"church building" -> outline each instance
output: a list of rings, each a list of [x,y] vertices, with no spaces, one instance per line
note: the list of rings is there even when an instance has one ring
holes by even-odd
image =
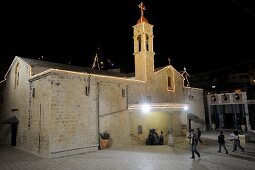
[[[110,142],[112,146],[145,145],[150,129],[155,129],[159,135],[162,130],[164,137],[164,144],[168,144],[168,138],[170,135],[174,137],[184,135],[183,130],[199,127],[203,130],[204,110],[203,90],[191,87],[185,83],[185,76],[174,68],[170,63],[164,67],[160,68],[154,68],[153,31],[153,27],[143,15],[143,4],[140,4],[141,16],[133,28],[134,51],[135,71],[134,76],[115,72],[99,70],[56,63],[20,57],[16,56],[9,68],[4,78],[0,83],[0,143],[10,144],[15,146],[20,149],[30,152],[43,157],[52,158],[98,150],[100,143],[100,133],[107,131],[110,135]]]

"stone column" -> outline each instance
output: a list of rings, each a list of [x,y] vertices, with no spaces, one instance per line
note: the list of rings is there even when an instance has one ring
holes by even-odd
[[[248,104],[246,103],[244,104],[245,108],[244,106],[245,109],[246,121],[247,132],[248,131],[252,130],[251,129],[249,118]]]

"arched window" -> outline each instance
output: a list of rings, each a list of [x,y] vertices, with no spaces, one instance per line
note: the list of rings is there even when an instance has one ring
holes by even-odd
[[[18,86],[19,82],[19,63],[17,63],[15,69],[15,77],[14,88],[16,88]]]

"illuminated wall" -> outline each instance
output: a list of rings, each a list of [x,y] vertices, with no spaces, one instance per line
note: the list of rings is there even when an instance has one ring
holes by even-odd
[[[181,135],[181,129],[182,125],[187,125],[187,113],[190,112],[195,114],[202,119],[204,114],[202,93],[201,89],[188,88],[183,86],[183,77],[172,66],[168,66],[154,73],[150,80],[144,81],[127,78],[121,78],[61,70],[53,69],[46,70],[40,67],[30,70],[30,66],[25,63],[18,57],[16,57],[7,75],[6,80],[0,84],[5,87],[3,93],[4,98],[1,110],[1,121],[15,115],[19,119],[17,142],[18,147],[44,157],[56,157],[80,153],[97,150],[99,142],[98,132],[109,131],[111,138],[111,144],[124,146],[132,144],[144,144],[147,137],[149,128],[156,128],[159,134],[162,129],[165,135],[172,129],[173,136],[177,136]],[[160,112],[154,111],[146,116],[140,113],[142,111],[130,112],[128,106],[134,104],[142,104],[144,103],[176,103],[189,105],[189,111],[185,112],[182,108]],[[1,139],[10,139],[10,125],[3,124],[1,128]],[[138,133],[138,126],[143,128],[143,134]],[[19,74],[17,77],[17,62],[19,62],[18,69]],[[192,124],[196,127],[201,125]],[[193,98],[188,97],[192,94]]]
[[[27,126],[28,124],[28,116],[29,108],[28,110],[29,100],[29,84],[28,80],[30,76],[30,69],[28,65],[23,62],[20,58],[15,58],[12,63],[5,77],[5,81],[1,82],[3,89],[2,88],[3,98],[3,102],[1,110],[1,122],[11,117],[16,116],[19,121],[17,132],[16,146],[21,149],[30,150],[32,147],[29,142],[29,130]],[[0,136],[1,142],[11,144],[11,124],[4,124],[0,123]]]

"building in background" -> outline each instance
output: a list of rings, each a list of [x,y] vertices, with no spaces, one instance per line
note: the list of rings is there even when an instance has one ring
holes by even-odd
[[[245,130],[255,129],[255,60],[250,61],[227,67],[215,70],[205,73],[194,75],[192,74],[190,78],[193,86],[199,87],[204,89],[205,100],[206,110],[206,117],[207,127],[210,128],[214,127],[219,129],[223,128],[228,129],[237,129],[241,130],[242,124]]]

